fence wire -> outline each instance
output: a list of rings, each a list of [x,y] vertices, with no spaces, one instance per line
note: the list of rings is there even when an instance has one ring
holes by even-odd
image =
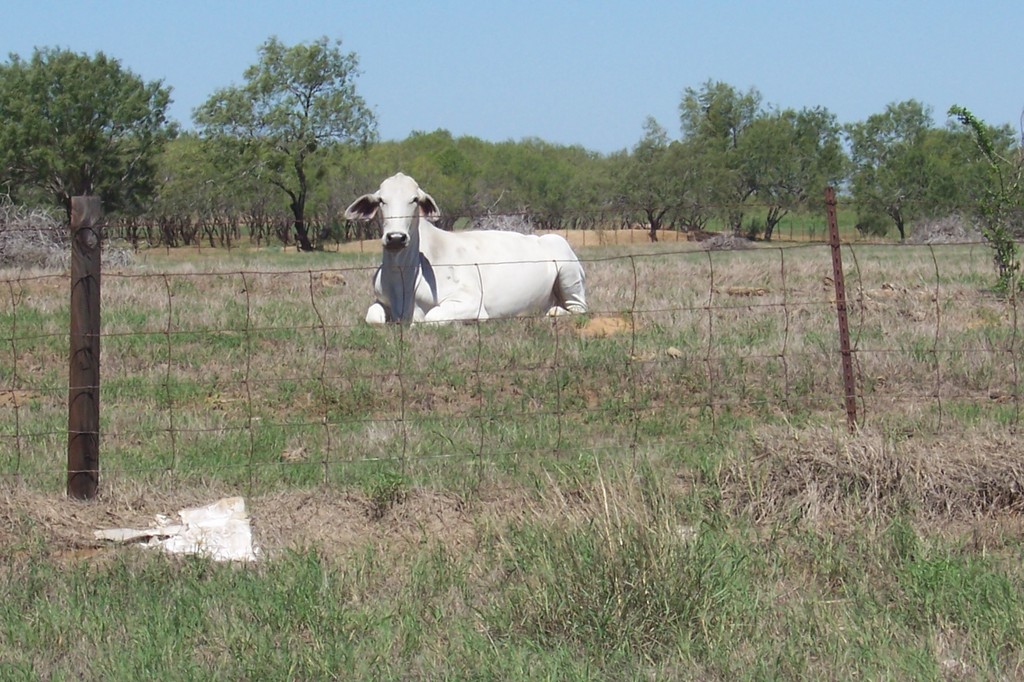
[[[103,274],[101,467],[103,479],[167,476],[196,481],[216,479],[243,486],[294,484],[346,485],[367,467],[422,472],[512,470],[538,460],[569,462],[594,456],[687,458],[704,448],[729,445],[735,431],[763,423],[844,422],[843,389],[828,245],[788,245],[725,252],[685,248],[584,257],[591,310],[586,316],[518,318],[437,326],[370,326],[361,321],[371,300],[372,261],[338,268],[198,271],[193,263],[155,273],[141,267]],[[993,294],[990,250],[982,244],[906,246],[848,245],[843,247],[860,420],[903,435],[952,433],[975,424],[1020,424],[1018,300]],[[65,274],[30,275],[13,272],[0,276],[0,477],[60,485],[66,474],[67,415],[68,283]]]

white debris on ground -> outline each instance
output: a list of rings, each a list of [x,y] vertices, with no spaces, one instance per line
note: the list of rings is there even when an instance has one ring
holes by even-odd
[[[178,512],[180,523],[165,515],[156,515],[156,527],[142,529],[124,528],[93,531],[96,539],[124,543],[139,543],[146,547],[161,548],[168,553],[201,555],[216,561],[255,561],[259,553],[252,541],[252,535],[244,500],[241,496],[222,499],[206,506],[183,509]]]

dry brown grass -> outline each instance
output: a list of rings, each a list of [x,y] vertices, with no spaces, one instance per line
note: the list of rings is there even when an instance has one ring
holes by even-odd
[[[1024,510],[1024,444],[1005,430],[974,430],[932,438],[893,438],[871,428],[852,435],[828,428],[792,429],[768,426],[757,431],[749,450],[729,461],[722,473],[722,491],[734,511],[749,515],[759,523],[798,522],[812,526],[855,525],[873,521],[883,523],[901,514],[934,528],[980,519],[1017,518]]]

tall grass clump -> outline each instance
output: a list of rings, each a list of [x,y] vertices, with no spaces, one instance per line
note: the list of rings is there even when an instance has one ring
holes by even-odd
[[[501,601],[495,600],[485,614],[494,634],[537,642],[546,648],[585,651],[590,660],[606,669],[624,661],[641,661],[655,667],[669,660],[706,658],[725,636],[752,621],[747,598],[750,586],[745,567],[746,549],[713,523],[688,526],[650,476],[646,480],[608,487],[603,480],[589,491],[568,493],[581,505],[562,523],[526,522],[505,528],[493,548],[492,560],[501,573]]]

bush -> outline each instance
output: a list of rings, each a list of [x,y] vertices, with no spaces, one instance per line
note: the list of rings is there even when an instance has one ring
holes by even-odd
[[[721,233],[717,233],[707,239],[703,240],[703,249],[710,251],[721,251],[745,249],[752,248],[753,244],[750,240],[744,237],[731,234]]]
[[[969,219],[954,213],[941,218],[926,219],[916,222],[907,241],[914,244],[960,244],[981,242],[983,238],[981,232]]]
[[[751,241],[756,240],[760,237],[764,226],[763,222],[752,217],[747,223],[746,227],[744,228],[742,236]]]
[[[885,237],[889,231],[890,221],[882,215],[876,214],[866,214],[868,215],[858,216],[859,219],[855,226],[859,233],[866,238],[874,237],[878,238]]]
[[[63,268],[68,264],[70,249],[68,231],[62,221],[52,212],[41,209],[30,209],[3,202],[0,206],[0,265],[12,265],[30,267]]]
[[[59,217],[57,212],[44,209],[17,206],[7,202],[0,202],[0,266],[33,267],[49,269],[68,269],[70,262],[70,231],[63,217]],[[129,249],[119,246],[114,246],[104,240],[102,256],[104,264],[117,266],[129,264],[133,259],[133,254]]]
[[[529,217],[523,214],[489,214],[472,219],[470,229],[475,230],[485,230],[508,231],[527,235],[534,234],[535,228]]]

